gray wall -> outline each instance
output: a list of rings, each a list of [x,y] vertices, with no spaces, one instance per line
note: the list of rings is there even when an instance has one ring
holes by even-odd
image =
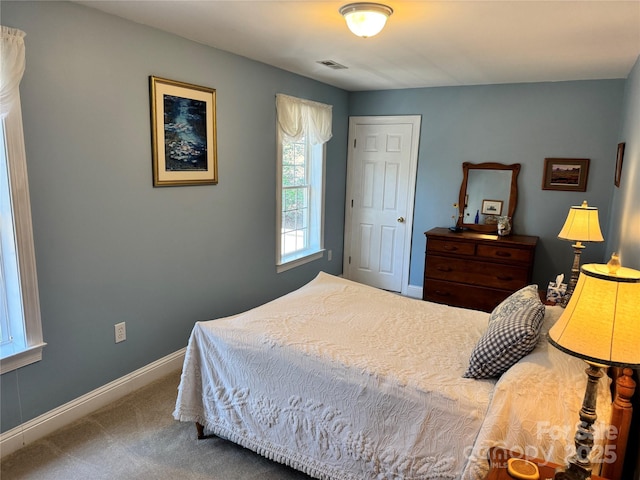
[[[609,80],[414,89],[354,93],[350,95],[350,115],[383,115],[421,114],[422,121],[411,255],[410,284],[422,286],[423,280],[425,241],[424,232],[436,226],[450,226],[453,211],[452,204],[457,201],[462,175],[461,165],[464,161],[475,163],[485,162],[520,163],[522,167],[519,176],[519,199],[513,222],[513,233],[539,236],[533,281],[544,287],[560,272],[569,278],[573,255],[570,243],[556,239],[570,206],[580,204],[584,200],[599,208],[602,231],[607,232],[613,183],[612,179],[625,84],[625,80]],[[543,166],[545,157],[591,158],[587,192],[546,191],[541,189]],[[583,262],[603,261],[605,253],[605,243],[588,245],[583,254]]]
[[[2,1],[2,24],[26,31],[26,66],[21,92],[44,338],[47,343],[42,361],[2,376],[1,427],[6,430],[184,347],[194,322],[236,313],[279,296],[310,280],[320,270],[341,274],[345,193],[348,92],[74,4],[46,2],[10,2]],[[327,168],[325,247],[333,250],[333,261],[320,260],[278,275],[275,269],[275,94],[280,92],[334,105],[334,138],[328,143]],[[219,184],[214,186],[152,188],[148,75],[155,75],[217,89]],[[114,324],[126,321],[127,342],[114,344]]]
[[[618,142],[625,142],[625,150],[620,187],[613,189],[612,205],[608,235],[606,239],[607,243],[607,252],[619,251],[622,265],[640,270],[640,58],[639,56],[626,83],[623,106],[622,123]]]

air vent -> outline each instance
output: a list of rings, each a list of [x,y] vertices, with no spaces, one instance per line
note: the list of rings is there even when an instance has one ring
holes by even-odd
[[[323,61],[318,61],[316,62],[332,69],[338,70],[341,69],[345,69],[349,68],[336,62],[332,60],[321,60]]]

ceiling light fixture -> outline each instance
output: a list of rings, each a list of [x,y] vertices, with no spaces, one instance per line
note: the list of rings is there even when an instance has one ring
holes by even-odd
[[[345,18],[348,28],[356,35],[365,38],[373,36],[379,33],[384,27],[388,18],[393,12],[392,8],[383,4],[364,2],[346,4],[340,8],[339,13]]]

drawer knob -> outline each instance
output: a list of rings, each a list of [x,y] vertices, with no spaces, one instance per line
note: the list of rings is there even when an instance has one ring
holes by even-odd
[[[496,256],[505,257],[511,257],[511,253],[510,252],[502,251],[496,251]]]
[[[450,294],[449,292],[445,292],[437,290],[435,292],[436,295],[441,296],[449,296]]]
[[[458,248],[455,246],[449,245],[445,245],[444,248],[444,250],[451,251],[456,251]]]
[[[443,266],[438,266],[437,269],[438,271],[445,272],[450,272],[453,270],[449,267]]]

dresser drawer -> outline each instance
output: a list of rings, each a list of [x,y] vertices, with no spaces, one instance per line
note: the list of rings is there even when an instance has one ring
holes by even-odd
[[[510,292],[477,286],[467,286],[461,287],[460,284],[438,280],[429,279],[425,279],[423,294],[423,300],[466,308],[470,308],[483,311],[490,312],[503,300],[509,296]]]
[[[449,240],[434,238],[430,238],[427,243],[427,253],[449,253],[459,255],[468,255],[470,256],[475,255],[476,244],[470,242],[448,241]]]
[[[528,269],[523,266],[500,264],[462,259],[449,257],[429,256],[425,271],[425,278],[445,280],[470,285],[475,285],[514,291],[526,285],[528,281]]]
[[[455,232],[443,227],[437,227],[426,232],[426,249],[423,294],[424,300],[479,310],[490,311],[512,293],[531,282],[534,258],[538,238],[524,235],[512,235],[501,237],[471,231]]]
[[[477,254],[479,258],[485,258],[528,264],[532,259],[533,251],[529,249],[514,248],[509,246],[497,245],[485,245],[481,244],[477,246]]]

